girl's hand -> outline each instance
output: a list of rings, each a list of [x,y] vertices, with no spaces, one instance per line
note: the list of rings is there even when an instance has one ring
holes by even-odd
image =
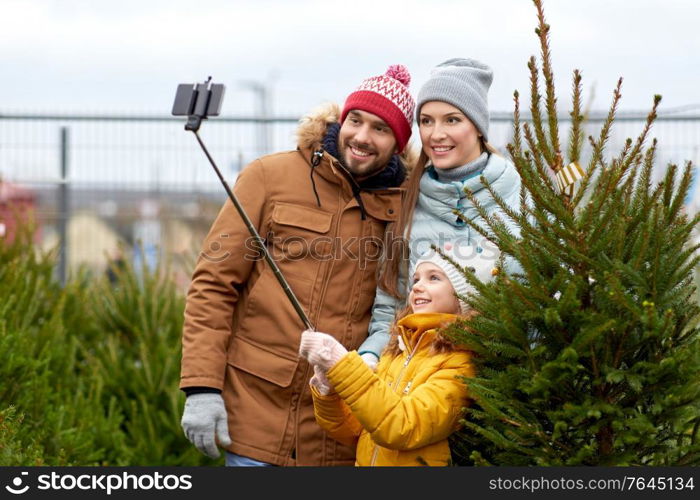
[[[305,358],[311,365],[317,365],[325,371],[333,367],[348,351],[334,338],[330,335],[320,332],[307,330],[302,333],[299,353],[300,357]]]
[[[314,365],[314,374],[310,381],[310,385],[316,388],[321,395],[326,396],[334,392],[334,389],[330,382],[326,376],[326,372],[321,369],[318,365]]]

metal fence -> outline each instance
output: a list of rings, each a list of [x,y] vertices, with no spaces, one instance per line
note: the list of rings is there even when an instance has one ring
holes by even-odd
[[[0,180],[28,188],[35,198],[35,212],[39,227],[36,239],[43,248],[60,247],[58,273],[61,278],[82,264],[94,272],[105,272],[109,260],[131,258],[138,265],[152,265],[165,256],[175,261],[178,279],[187,282],[191,261],[225,197],[224,192],[194,138],[184,131],[184,120],[157,116],[110,116],[96,115],[0,114]],[[265,153],[296,148],[294,134],[299,117],[260,119],[250,117],[210,119],[199,132],[225,177],[232,183],[242,167],[253,159]],[[700,115],[659,116],[651,135],[659,139],[656,176],[661,176],[668,162],[700,161]],[[620,151],[627,137],[635,138],[643,128],[646,113],[628,113],[617,117],[607,151],[614,153]],[[508,113],[491,113],[490,142],[503,151],[512,134],[512,116]],[[597,136],[604,117],[603,113],[591,113],[586,126],[587,135]],[[566,143],[567,117],[561,117],[561,142]],[[693,208],[698,204],[693,193],[687,204]],[[412,146],[419,147],[418,133],[413,133]]]

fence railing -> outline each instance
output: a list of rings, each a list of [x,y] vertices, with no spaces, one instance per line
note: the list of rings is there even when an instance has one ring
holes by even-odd
[[[29,189],[34,195],[34,209],[39,225],[37,239],[45,248],[60,246],[61,263],[57,272],[62,277],[82,263],[95,272],[104,272],[110,259],[129,258],[152,265],[164,256],[181,260],[182,281],[187,281],[190,262],[224,199],[224,192],[193,137],[184,131],[184,120],[167,116],[0,114],[0,179]],[[206,122],[199,133],[225,176],[232,183],[242,167],[256,157],[270,152],[295,148],[295,132],[299,117],[217,117]],[[700,158],[700,115],[678,114],[658,117],[651,135],[658,138],[657,177],[669,162],[681,164],[688,160],[697,163]],[[620,113],[617,118],[606,151],[619,152],[627,137],[636,137],[643,128],[646,113]],[[491,113],[489,137],[491,143],[503,151],[512,134],[512,114]],[[586,135],[597,136],[605,114],[592,112],[586,124]],[[568,133],[568,116],[560,118],[563,143]],[[419,148],[418,133],[413,133],[412,147]],[[687,202],[692,207],[699,205],[693,194]],[[143,252],[136,250],[138,242],[143,246]]]

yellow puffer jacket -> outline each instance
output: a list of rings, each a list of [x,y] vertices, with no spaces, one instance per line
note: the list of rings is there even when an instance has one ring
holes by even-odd
[[[357,466],[444,466],[449,464],[450,454],[447,438],[457,428],[462,409],[467,403],[467,388],[459,376],[473,377],[474,371],[468,352],[458,351],[437,353],[431,348],[438,342],[446,342],[436,331],[438,327],[457,319],[453,314],[411,314],[398,322],[401,352],[399,356],[382,355],[375,375],[354,350],[350,352],[328,371],[327,376],[337,392],[324,397],[312,386],[316,421],[331,437],[345,444],[352,444],[358,439],[356,461]]]

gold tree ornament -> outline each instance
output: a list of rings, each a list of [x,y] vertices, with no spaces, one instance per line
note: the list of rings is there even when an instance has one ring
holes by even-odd
[[[584,172],[583,170],[577,161],[573,161],[566,166],[562,166],[555,172],[558,185],[560,189],[560,192],[567,194],[569,196],[573,196],[573,192],[574,184],[584,176]]]

